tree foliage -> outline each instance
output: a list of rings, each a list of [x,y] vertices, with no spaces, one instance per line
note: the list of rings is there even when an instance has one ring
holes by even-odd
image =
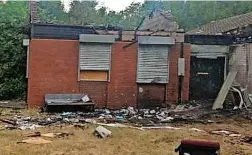
[[[133,29],[137,27],[141,21],[143,17],[149,14],[153,10],[159,9],[166,11],[170,10],[176,18],[181,28],[183,28],[186,30],[192,29],[216,20],[228,17],[245,13],[252,11],[252,2],[248,1],[146,1],[142,4],[138,3],[133,3],[124,10],[119,12],[109,11],[107,8],[103,7],[97,10],[97,3],[93,1],[72,1],[69,15],[71,19],[71,23],[84,25],[87,24],[100,25],[100,24],[104,25],[109,24],[119,26],[125,29]]]
[[[167,1],[166,2],[162,2],[165,10],[171,10],[172,14],[176,17],[177,21],[181,27],[187,30],[193,29],[213,21],[237,15],[247,13],[252,11],[252,2],[248,1],[169,1],[171,2]]]
[[[39,6],[40,9],[39,10],[40,17],[43,22],[57,23],[60,22],[69,22],[69,15],[64,9],[64,5],[60,2],[62,1],[40,1]]]
[[[12,99],[25,97],[24,96],[26,88],[25,68],[26,68],[25,64],[26,60],[26,52],[22,45],[23,33],[24,27],[28,21],[28,3],[24,2],[15,2],[9,1],[6,3],[0,3],[0,11],[1,9],[0,16],[0,99]]]

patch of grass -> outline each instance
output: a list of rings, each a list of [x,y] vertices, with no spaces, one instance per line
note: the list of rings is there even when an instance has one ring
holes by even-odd
[[[100,139],[94,136],[93,132],[96,127],[95,125],[89,125],[87,129],[82,130],[82,129],[69,126],[63,127],[47,127],[39,128],[36,130],[42,133],[55,132],[70,132],[75,134],[72,136],[61,138],[44,138],[53,141],[52,143],[39,145],[25,144],[17,144],[17,142],[27,138],[24,136],[35,131],[5,130],[0,130],[0,155],[178,155],[173,151],[180,143],[181,139],[189,139],[210,140],[219,142],[221,146],[221,155],[233,155],[237,154],[242,155],[252,155],[252,148],[250,144],[232,143],[236,140],[227,136],[214,135],[207,133],[210,131],[219,129],[237,131],[243,135],[252,136],[251,122],[237,119],[229,118],[231,119],[223,119],[221,124],[216,123],[204,125],[205,124],[191,124],[187,125],[179,124],[175,125],[182,128],[182,130],[176,130],[162,129],[141,131],[136,129],[105,127],[112,131],[112,137],[105,139]],[[31,115],[38,115],[37,111],[26,111],[21,113],[28,116]],[[199,128],[208,132],[203,132],[189,131],[190,128]],[[6,117],[14,114],[6,112]],[[0,126],[4,126],[1,122]]]
[[[52,127],[41,128],[37,130],[43,133],[50,132],[73,132],[75,135],[64,138],[55,138],[51,139],[53,142],[49,144],[36,145],[28,144],[17,144],[17,142],[23,139],[25,134],[31,133],[31,131],[5,130],[0,131],[0,141],[1,155],[49,155],[102,155],[159,155],[177,155],[174,151],[175,147],[177,147],[182,139],[187,138],[208,140],[212,140],[220,142],[222,155],[230,155],[234,154],[238,151],[241,151],[245,155],[252,154],[252,148],[248,144],[240,145],[233,145],[227,142],[231,138],[229,137],[213,135],[206,133],[184,130],[169,130],[165,129],[157,130],[151,130],[141,131],[133,129],[107,128],[112,131],[113,136],[106,139],[99,139],[93,135],[93,131],[96,127],[91,125],[86,129],[77,129],[73,127],[56,128]]]

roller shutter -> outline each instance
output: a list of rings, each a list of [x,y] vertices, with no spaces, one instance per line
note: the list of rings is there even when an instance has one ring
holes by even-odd
[[[167,45],[163,45],[145,44],[139,44],[138,51],[138,62],[137,81],[139,83],[168,83],[168,54],[169,46]]]
[[[80,49],[79,62],[79,66],[80,70],[109,70],[110,68],[110,64],[111,44],[107,43],[80,43]]]

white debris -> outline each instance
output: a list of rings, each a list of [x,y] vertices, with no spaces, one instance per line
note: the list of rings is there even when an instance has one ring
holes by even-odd
[[[134,108],[135,107],[128,107],[127,109],[129,114],[132,115],[136,114],[137,113]]]
[[[175,119],[172,117],[166,117],[166,118],[159,120],[162,122],[169,122]]]
[[[152,110],[148,113],[153,114],[157,113],[156,112],[155,110]]]
[[[239,134],[231,134],[228,136],[233,137],[241,137],[243,135]]]
[[[92,119],[85,119],[85,122],[88,123],[96,124],[97,123],[96,120]]]
[[[181,130],[181,128],[174,127],[170,126],[153,126],[151,127],[141,127],[141,129],[168,129],[177,130]]]
[[[37,128],[42,127],[40,125],[30,124],[25,124],[19,127],[18,128],[18,129],[25,130],[35,130]]]
[[[107,109],[104,110],[106,114],[110,114],[111,112]]]
[[[84,103],[85,101],[85,103],[90,101],[90,97],[89,99],[88,95],[86,95],[81,98]]]
[[[194,128],[190,128],[189,131],[194,131],[201,132],[205,132],[205,131],[200,129]]]
[[[107,126],[112,127],[125,128],[130,126],[128,126],[123,124],[117,123],[112,123],[108,124],[102,123],[95,123],[98,125]]]
[[[228,135],[232,134],[232,132],[224,130],[221,130],[217,131],[211,131],[212,134],[223,135],[221,134]]]
[[[112,133],[112,132],[102,126],[98,126],[95,130],[94,132],[95,134],[96,135],[102,138],[105,138],[111,135]]]

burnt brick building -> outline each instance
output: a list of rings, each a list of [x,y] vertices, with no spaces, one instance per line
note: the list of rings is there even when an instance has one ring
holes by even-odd
[[[30,107],[44,107],[44,94],[69,94],[84,93],[89,95],[93,100],[97,107],[105,107],[115,109],[127,106],[141,107],[150,106],[171,102],[177,102],[178,100],[187,101],[189,98],[189,82],[190,68],[191,46],[180,41],[176,37],[176,33],[162,32],[140,31],[136,32],[110,29],[96,28],[85,26],[62,25],[52,24],[43,24],[35,23],[31,25],[31,31],[29,43],[25,44],[28,46],[27,68],[28,88],[28,97],[27,101]]]

